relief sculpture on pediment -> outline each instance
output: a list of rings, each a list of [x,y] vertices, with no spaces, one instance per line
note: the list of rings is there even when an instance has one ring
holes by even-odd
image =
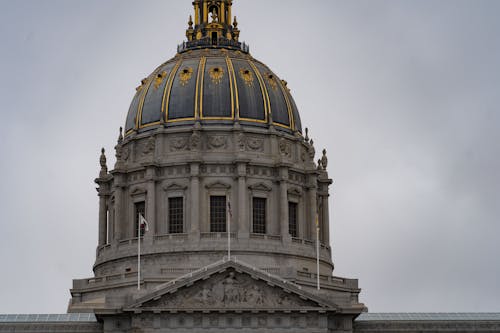
[[[318,306],[312,302],[302,299],[296,295],[288,293],[277,287],[272,287],[260,280],[256,280],[245,274],[237,274],[234,270],[216,275],[205,281],[200,281],[189,287],[179,290],[172,294],[168,294],[156,301],[152,301],[144,304],[145,307],[152,308],[156,307],[161,308],[260,308],[283,307],[294,308],[306,306]]]

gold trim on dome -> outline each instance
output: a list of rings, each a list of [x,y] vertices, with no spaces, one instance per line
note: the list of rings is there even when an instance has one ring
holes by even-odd
[[[161,108],[162,115],[165,114],[165,121],[167,122],[168,120],[169,104],[172,85],[178,70],[182,62],[181,58],[176,64],[172,70],[170,74],[166,86],[165,84],[165,88],[162,101],[162,110]]]
[[[279,85],[281,89],[286,102],[289,116],[290,122],[290,129],[294,130],[295,129],[295,119],[294,119],[292,106],[288,96],[288,89],[285,89],[284,85],[280,83]]]
[[[213,84],[218,85],[222,82],[222,79],[225,73],[224,72],[223,68],[219,67],[212,67],[208,71]]]
[[[198,64],[198,70],[196,83],[195,92],[195,111],[194,109],[195,118],[199,118],[200,114],[199,105],[200,105],[199,100],[200,96],[199,98],[200,85],[199,87],[200,78],[204,60],[206,59],[205,57],[201,57]]]
[[[240,118],[239,107],[239,94],[236,77],[235,71],[233,65],[231,58],[227,57],[226,57],[228,65],[229,65],[228,69],[231,73],[230,77],[232,77],[232,79],[234,90],[234,91],[235,111],[237,115],[238,118]]]
[[[234,119],[235,113],[235,100],[233,88],[233,83],[232,72],[229,58],[227,56],[225,57],[226,65],[228,70],[228,74],[230,91],[231,105],[231,110],[232,116]]]
[[[140,125],[139,129],[147,128],[148,127],[155,126],[161,124],[161,122],[160,121],[156,121],[156,122],[149,123]]]
[[[192,77],[193,71],[194,70],[190,67],[186,67],[182,69],[179,76],[181,86],[185,87],[189,82]]]
[[[254,77],[252,73],[249,69],[245,68],[241,68],[239,72],[239,74],[241,78],[246,84],[247,86],[252,87],[253,87]]]
[[[267,90],[266,86],[256,66],[250,60],[246,60],[253,69],[257,77],[261,91],[264,103],[265,120],[262,122],[267,123],[271,117],[268,116],[272,115],[271,111],[270,100]]]
[[[203,114],[203,93],[204,79],[204,75],[206,63],[206,57],[203,57],[201,61],[201,65],[200,70],[201,74],[200,79],[201,77],[200,84],[200,91],[199,102],[200,100],[199,115],[202,116]]]
[[[141,128],[142,118],[142,113],[145,100],[145,99],[150,88],[153,83],[153,78],[158,74],[161,69],[161,66],[155,70],[147,79],[146,88],[142,89],[138,107],[136,115],[135,123],[136,123],[134,128],[138,130],[139,129]]]

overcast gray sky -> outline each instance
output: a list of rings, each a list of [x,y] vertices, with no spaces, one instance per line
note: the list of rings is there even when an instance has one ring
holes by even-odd
[[[234,7],[244,39],[250,44],[253,56],[269,65],[281,77],[288,81],[300,110],[303,124],[309,128],[317,149],[328,148],[330,176],[334,179],[332,226],[333,251],[336,275],[359,278],[363,300],[372,312],[405,311],[500,311],[500,92],[500,1],[361,0],[357,1],[309,0],[234,0]],[[107,148],[109,165],[114,165],[112,150],[136,87],[156,66],[175,55],[176,44],[182,42],[192,0],[0,0],[0,91],[2,127],[0,131],[0,265],[0,313],[65,313],[72,279],[90,277],[97,239],[98,200],[93,182],[99,171],[99,148]]]

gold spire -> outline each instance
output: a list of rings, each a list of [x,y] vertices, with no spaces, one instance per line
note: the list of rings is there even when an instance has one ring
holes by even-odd
[[[193,2],[194,10],[194,15],[195,19],[194,24],[194,28],[190,25],[186,33],[189,40],[199,40],[207,38],[211,40],[213,44],[217,44],[220,38],[234,40],[233,27],[231,24],[232,0],[196,0]]]
[[[245,53],[249,53],[249,45],[239,42],[240,33],[236,17],[232,18],[232,0],[194,0],[193,4],[194,10],[194,23],[192,14],[188,21],[188,28],[186,31],[187,42],[182,43],[178,48],[179,53],[198,48],[214,47],[240,50]]]

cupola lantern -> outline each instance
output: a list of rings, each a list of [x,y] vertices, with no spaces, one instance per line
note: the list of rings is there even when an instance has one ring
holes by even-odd
[[[237,48],[248,53],[248,47],[238,42],[240,32],[237,27],[236,18],[232,19],[232,0],[197,0],[193,2],[194,10],[194,27],[191,15],[188,22],[188,28],[186,31],[188,42],[183,44],[179,51],[200,47],[212,46],[216,47]]]

